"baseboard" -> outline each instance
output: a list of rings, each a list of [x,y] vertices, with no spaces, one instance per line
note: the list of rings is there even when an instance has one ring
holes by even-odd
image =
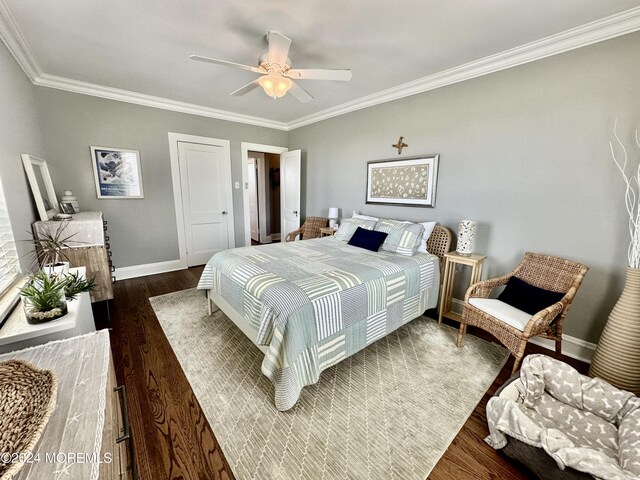
[[[180,260],[174,260],[170,261],[160,262],[155,263],[124,267],[117,267],[115,273],[116,280],[122,280],[139,277],[163,273],[179,270],[187,268],[186,263]]]
[[[592,343],[569,335],[563,334],[562,351],[563,354],[569,357],[577,359],[587,363],[591,363],[595,351],[596,345]],[[553,352],[555,352],[555,341],[540,337],[534,337],[529,341]],[[453,298],[452,301],[452,310],[456,313],[462,314],[463,300]]]

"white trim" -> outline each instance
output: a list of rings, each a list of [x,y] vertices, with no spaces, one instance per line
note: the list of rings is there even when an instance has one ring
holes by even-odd
[[[117,267],[115,276],[117,280],[123,280],[145,276],[169,272],[179,270],[186,269],[186,262],[184,263],[180,260],[171,260],[162,262],[124,267]]]
[[[545,58],[640,30],[640,6],[539,40],[538,40],[474,61],[378,92],[295,120],[287,124],[287,129],[290,130],[355,111],[475,78]]]
[[[16,60],[34,84],[41,86],[156,108],[240,123],[287,131],[351,112],[485,75],[628,34],[640,30],[640,7],[636,7],[484,58],[428,76],[296,119],[288,123],[226,111],[155,96],[104,86],[43,73],[37,64],[7,6],[0,0],[0,36]]]
[[[14,57],[20,66],[33,83],[42,73],[31,52],[8,8],[4,1],[0,0],[0,38]]]
[[[229,140],[168,132],[168,136],[170,155],[176,224],[178,238],[179,260],[182,264],[182,268],[187,268],[186,234],[184,226],[184,219],[182,199],[182,193],[179,163],[178,142],[193,143],[208,145],[220,146],[224,149],[224,153],[229,160],[228,165],[224,168],[225,174],[228,178],[227,203],[228,221],[232,224],[227,228],[228,234],[228,240],[230,248],[235,248],[235,223],[234,219],[232,182],[230,144]]]
[[[288,147],[283,147],[245,142],[241,142],[242,174],[243,208],[244,214],[244,228],[245,232],[244,236],[245,242],[245,246],[251,246],[251,233],[249,205],[248,178],[247,172],[248,170],[248,152],[253,151],[265,153],[269,153],[280,154],[288,151]]]
[[[287,130],[287,123],[251,116],[170,99],[91,83],[47,74],[42,74],[32,80],[35,85],[113,100],[161,109],[238,123],[282,130]]]
[[[182,268],[187,268],[187,258],[183,210],[179,164],[178,143],[182,135],[168,132],[169,147],[173,194],[178,244],[179,258]]]
[[[580,360],[590,364],[595,353],[596,344],[591,343],[575,337],[563,334],[562,350],[562,354],[572,358]],[[540,337],[535,337],[530,340],[530,342],[552,351],[555,351],[555,341]]]
[[[562,354],[572,358],[580,360],[587,363],[591,363],[597,345],[595,344],[566,334],[562,334]],[[529,340],[532,343],[554,352],[555,352],[555,341],[540,337],[535,337]],[[462,310],[464,303],[462,299],[452,298],[452,309],[455,313],[462,314]]]

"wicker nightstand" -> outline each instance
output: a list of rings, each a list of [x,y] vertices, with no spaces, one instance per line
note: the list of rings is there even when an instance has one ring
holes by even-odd
[[[321,228],[320,229],[320,237],[329,236],[333,236],[335,233],[337,231],[329,227],[323,227]]]
[[[487,256],[478,254],[472,254],[468,256],[463,256],[454,251],[444,254],[445,264],[440,297],[438,322],[441,323],[444,316],[456,321],[461,321],[461,315],[451,311],[452,298],[455,276],[455,272],[457,265],[464,265],[472,267],[470,285],[479,282],[482,274],[483,264]]]

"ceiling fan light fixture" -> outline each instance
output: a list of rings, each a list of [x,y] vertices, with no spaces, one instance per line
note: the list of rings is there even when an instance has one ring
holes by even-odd
[[[267,95],[275,99],[279,98],[285,95],[290,88],[292,87],[293,83],[289,78],[283,76],[272,74],[262,76],[258,80],[258,82]]]

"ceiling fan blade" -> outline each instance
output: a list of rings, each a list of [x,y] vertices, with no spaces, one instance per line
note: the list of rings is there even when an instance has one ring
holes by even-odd
[[[259,86],[259,82],[258,79],[257,79],[229,94],[231,96],[240,96],[244,95]]]
[[[291,43],[291,39],[275,31],[267,31],[267,38],[269,45],[268,59],[270,63],[276,63],[283,67],[285,66]]]
[[[293,69],[287,71],[285,75],[294,79],[309,80],[322,80],[345,81],[350,81],[352,77],[352,73],[351,70],[343,69]]]
[[[196,55],[190,55],[190,58],[193,60],[233,67],[239,68],[257,73],[265,73],[265,71],[259,68],[227,61]]]
[[[296,99],[302,103],[306,103],[312,100],[314,98],[310,94],[294,82],[292,82],[292,86],[289,91]]]

